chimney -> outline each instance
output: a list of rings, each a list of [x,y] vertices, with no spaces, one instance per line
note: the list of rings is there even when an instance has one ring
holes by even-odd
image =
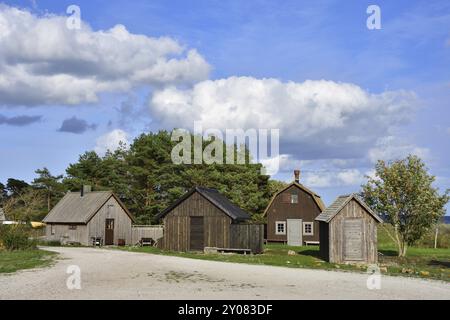
[[[296,184],[297,183],[299,183],[300,175],[300,170],[294,170],[294,175]]]
[[[85,194],[86,194],[92,191],[92,187],[89,185],[83,185],[81,189],[81,194],[80,194],[82,198]]]

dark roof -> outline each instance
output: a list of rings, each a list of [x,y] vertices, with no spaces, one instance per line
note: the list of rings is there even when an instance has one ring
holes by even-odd
[[[265,217],[267,214],[267,212],[269,208],[272,204],[278,195],[282,193],[288,189],[292,186],[295,186],[309,194],[313,199],[316,204],[321,211],[325,209],[325,206],[320,196],[308,188],[298,182],[294,181],[289,184],[274,194],[274,195],[267,206],[263,214]]]
[[[231,218],[236,221],[242,221],[250,219],[251,217],[249,214],[233,203],[227,198],[216,190],[215,189],[200,187],[195,187],[185,194],[173,204],[160,213],[156,217],[157,219],[161,219],[167,214],[195,192],[197,192],[226,214]]]
[[[42,221],[46,223],[81,223],[86,224],[111,197],[114,197],[129,216],[134,222],[134,218],[125,206],[115,194],[111,191],[97,191],[95,192],[91,192],[85,193],[82,198],[79,192],[68,192],[47,215]]]
[[[353,199],[357,201],[361,206],[363,206],[368,213],[373,216],[373,218],[379,222],[383,222],[381,218],[374,211],[370,209],[367,205],[358,195],[354,194],[344,195],[340,196],[316,218],[317,221],[330,222],[344,207],[349,201]]]

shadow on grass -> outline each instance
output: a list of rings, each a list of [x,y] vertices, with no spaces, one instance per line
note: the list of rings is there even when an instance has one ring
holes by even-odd
[[[393,250],[379,250],[380,253],[384,256],[390,257],[394,257],[398,256],[398,255],[397,251]]]
[[[303,251],[296,252],[300,255],[309,256],[316,258],[321,259],[320,252],[316,250],[305,250]]]
[[[430,266],[436,266],[450,268],[450,261],[431,260],[428,264]]]

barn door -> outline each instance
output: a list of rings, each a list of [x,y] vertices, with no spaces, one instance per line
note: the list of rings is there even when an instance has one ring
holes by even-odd
[[[303,243],[302,238],[302,219],[287,219],[287,237],[288,245],[295,246],[302,246]]]
[[[344,222],[344,261],[353,261],[364,260],[363,239],[363,219],[345,219]]]
[[[105,245],[113,245],[114,243],[114,219],[106,219],[105,222]]]
[[[204,218],[202,217],[190,217],[190,250],[193,251],[203,251],[204,249]]]

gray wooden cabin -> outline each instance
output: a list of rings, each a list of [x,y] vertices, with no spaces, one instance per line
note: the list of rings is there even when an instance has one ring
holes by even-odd
[[[377,225],[383,220],[374,212],[355,194],[352,194],[338,197],[333,204],[324,210],[316,219],[319,223],[320,233],[320,255],[325,260],[334,263],[364,263],[368,264],[377,262]]]
[[[70,192],[65,195],[43,220],[46,225],[46,236],[47,240],[61,241],[61,243],[78,243],[84,245],[93,245],[94,239],[99,239],[103,245],[117,245],[132,244],[132,224],[134,218],[125,206],[113,192],[109,191],[102,191],[90,192],[88,188],[83,187],[82,192]]]
[[[251,218],[250,215],[234,204],[216,190],[205,188],[197,187],[192,189],[172,205],[157,215],[157,219],[162,219],[164,226],[164,233],[162,241],[159,242],[159,247],[168,250],[185,252],[188,251],[203,251],[205,247],[211,247],[223,249],[249,249],[254,253],[259,253],[263,251],[263,237],[264,229],[262,224],[251,224],[245,223]]]

